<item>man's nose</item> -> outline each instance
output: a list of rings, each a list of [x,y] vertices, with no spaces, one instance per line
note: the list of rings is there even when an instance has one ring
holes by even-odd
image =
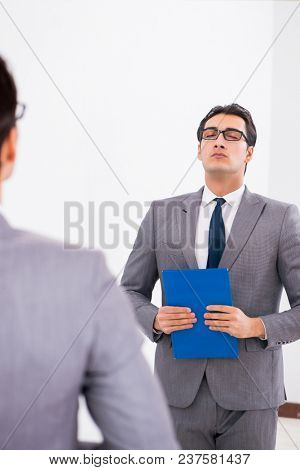
[[[224,149],[225,147],[223,142],[219,142],[218,144],[217,140],[214,146],[216,148],[218,148],[219,147]]]
[[[223,134],[220,133],[218,137],[215,141],[215,143],[214,147],[218,147],[225,148],[224,143],[225,145],[225,140]]]

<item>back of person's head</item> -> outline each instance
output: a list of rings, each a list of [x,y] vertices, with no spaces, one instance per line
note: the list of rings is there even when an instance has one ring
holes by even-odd
[[[0,55],[0,150],[2,147],[3,143],[7,137],[11,129],[15,127],[16,121],[17,95],[17,91],[14,79],[12,75],[8,69],[7,65],[3,58]]]
[[[25,106],[18,103],[17,96],[17,88],[13,76],[9,70],[5,61],[0,55],[0,192],[1,190],[1,182],[9,178],[13,170],[16,156],[17,131],[16,124],[17,120],[23,116],[25,108]]]

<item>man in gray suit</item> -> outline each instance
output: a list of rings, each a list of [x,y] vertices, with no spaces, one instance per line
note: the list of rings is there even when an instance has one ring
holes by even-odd
[[[198,131],[198,157],[202,162],[205,172],[205,184],[199,191],[153,202],[140,228],[133,250],[130,255],[121,282],[131,298],[138,318],[147,336],[157,344],[155,366],[163,385],[180,442],[184,449],[275,449],[278,408],[286,399],[283,378],[282,345],[300,339],[300,221],[298,209],[295,205],[277,201],[251,192],[244,184],[245,168],[252,158],[256,139],[256,130],[249,111],[236,104],[224,106],[216,106],[201,121]],[[164,293],[160,309],[151,303],[153,288],[163,269],[229,268],[234,306],[209,305],[203,318],[198,318],[187,308],[165,305]],[[196,321],[202,321],[210,330],[225,332],[238,338],[239,358],[175,359],[172,354],[171,332],[193,327]],[[291,309],[279,313],[279,305],[283,286],[286,290]]]
[[[64,248],[62,244],[34,234],[12,228],[0,213],[0,296],[1,300],[0,359],[0,449],[75,449],[77,445],[77,415],[79,394],[83,393],[92,417],[104,436],[105,444],[102,448],[119,449],[174,449],[178,447],[161,387],[154,378],[141,352],[142,336],[137,330],[134,317],[125,295],[120,291],[106,266],[103,255],[95,251]],[[12,172],[15,161],[17,136],[16,121],[23,113],[25,107],[18,105],[15,83],[4,62],[0,57],[0,191],[3,182]]]

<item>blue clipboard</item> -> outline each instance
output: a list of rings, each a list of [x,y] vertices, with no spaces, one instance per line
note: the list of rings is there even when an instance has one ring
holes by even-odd
[[[190,307],[197,317],[198,320],[191,329],[175,331],[171,333],[173,354],[175,358],[225,358],[238,357],[238,339],[226,333],[210,330],[208,326],[204,324],[204,315],[207,305],[232,305],[232,300],[229,273],[227,268],[211,268],[207,269],[162,270],[162,282],[165,295],[165,304],[171,306],[177,306]]]

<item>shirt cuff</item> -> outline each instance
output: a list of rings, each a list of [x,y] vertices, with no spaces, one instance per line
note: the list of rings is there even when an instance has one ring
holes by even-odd
[[[262,319],[260,318],[262,317],[258,317],[262,323],[264,328],[264,337],[259,337],[260,340],[267,340],[267,334],[265,325]]]

